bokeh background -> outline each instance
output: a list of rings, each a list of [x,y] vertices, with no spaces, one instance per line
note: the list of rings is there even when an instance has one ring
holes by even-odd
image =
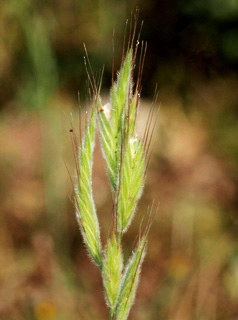
[[[149,43],[145,64],[140,118],[142,123],[148,113],[156,83],[159,90],[158,102],[161,106],[152,146],[153,150],[144,193],[136,216],[123,242],[125,253],[129,256],[139,229],[141,219],[154,199],[160,207],[150,233],[147,254],[144,264],[136,301],[129,318],[133,320],[155,319],[184,320],[218,320],[238,319],[238,200],[237,196],[238,162],[238,2],[234,0],[163,0],[159,1],[75,0],[7,0],[0,3],[0,236],[0,320],[23,320],[108,319],[100,274],[87,255],[76,223],[72,201],[72,189],[63,160],[67,162],[73,172],[73,159],[69,134],[69,112],[77,119],[77,91],[80,90],[83,101],[86,83],[86,75],[83,59],[83,42],[86,43],[93,68],[97,72],[104,63],[103,94],[106,104],[111,81],[112,59],[112,34],[115,29],[115,69],[120,67],[125,22],[137,5],[140,9],[140,19],[145,21],[141,38]],[[93,188],[104,243],[110,226],[111,195],[100,150],[96,147]]]

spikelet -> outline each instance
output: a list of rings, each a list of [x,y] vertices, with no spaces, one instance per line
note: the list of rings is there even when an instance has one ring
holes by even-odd
[[[112,238],[108,239],[103,261],[103,265],[102,272],[103,282],[105,290],[107,302],[109,306],[110,310],[110,314],[113,316],[118,297],[121,281],[123,264],[123,260],[121,247],[118,243],[114,233],[113,232]]]
[[[133,217],[136,207],[137,203],[142,191],[144,178],[145,164],[144,154],[143,143],[136,138],[130,138],[126,147],[126,149],[123,155],[123,159],[121,168],[120,185],[120,189],[118,194],[117,215],[117,226],[118,232],[124,233]]]
[[[116,194],[117,193],[118,185],[118,175],[120,166],[121,156],[122,135],[124,131],[124,122],[126,114],[126,110],[128,102],[130,86],[132,65],[132,48],[125,59],[122,69],[118,74],[118,80],[113,86],[111,90],[111,110],[109,110],[110,114],[110,120],[105,111],[105,109],[102,105],[99,109],[100,132],[101,142],[104,157],[106,162],[106,166],[112,188]]]
[[[97,112],[95,107],[92,113],[91,118],[86,129],[86,130],[82,145],[79,151],[78,160],[78,171],[77,180],[75,186],[76,215],[81,231],[84,241],[87,247],[89,252],[94,260],[98,266],[101,266],[101,254],[100,233],[98,220],[92,194],[92,167],[94,146],[95,132],[96,116]]]
[[[123,121],[125,117],[125,113],[129,97],[128,92],[130,90],[131,80],[132,63],[133,53],[132,49],[130,49],[125,59],[122,69],[118,74],[117,78],[117,82],[113,84],[111,91],[111,103],[112,107],[111,116],[111,122],[113,127],[113,131],[116,136],[121,132],[121,128]]]
[[[136,290],[138,285],[140,272],[142,263],[145,255],[146,236],[144,236],[139,243],[135,251],[129,261],[125,269],[121,284],[117,305],[115,312],[115,320],[126,320],[135,298]]]

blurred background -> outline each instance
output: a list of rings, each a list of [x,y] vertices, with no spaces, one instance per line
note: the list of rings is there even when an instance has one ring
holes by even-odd
[[[144,69],[142,98],[139,127],[148,114],[156,83],[158,84],[160,109],[152,146],[153,151],[147,176],[147,181],[137,214],[123,242],[127,258],[130,254],[143,216],[154,199],[160,206],[149,236],[149,243],[135,304],[128,319],[211,320],[238,319],[238,199],[237,195],[238,163],[238,2],[234,0],[163,0],[159,1],[75,0],[13,0],[0,2],[0,247],[0,320],[23,320],[108,319],[108,312],[104,300],[100,274],[87,255],[76,222],[72,200],[72,189],[63,160],[67,161],[69,168],[73,172],[73,158],[69,133],[69,112],[77,119],[77,93],[79,89],[83,100],[86,82],[86,74],[83,59],[83,42],[86,43],[93,69],[97,71],[104,65],[103,92],[106,104],[111,83],[112,57],[112,34],[115,29],[115,70],[120,67],[125,23],[137,5],[140,9],[140,21],[145,20],[141,38],[149,43]],[[95,153],[93,189],[104,243],[108,234],[112,199],[101,154],[97,146]]]

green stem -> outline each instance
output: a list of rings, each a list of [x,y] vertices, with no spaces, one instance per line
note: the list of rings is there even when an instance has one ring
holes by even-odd
[[[120,247],[121,243],[122,233],[121,232],[117,232],[117,238],[118,244]]]
[[[113,320],[114,318],[114,309],[110,309],[109,316],[109,320]]]

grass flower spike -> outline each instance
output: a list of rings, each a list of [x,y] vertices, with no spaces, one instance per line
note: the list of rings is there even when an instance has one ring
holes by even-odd
[[[153,111],[149,115],[144,136],[139,138],[136,131],[136,126],[141,88],[141,78],[146,47],[142,41],[137,80],[134,85],[133,79],[136,57],[139,45],[139,40],[133,45],[138,15],[138,11],[135,17],[134,29],[130,34],[128,48],[120,70],[117,75],[117,79],[112,85],[109,104],[103,105],[100,96],[100,91],[102,76],[96,81],[86,52],[87,59],[85,63],[88,77],[89,93],[93,92],[92,99],[93,107],[89,121],[86,121],[86,128],[83,138],[81,132],[81,120],[80,124],[80,137],[78,145],[74,129],[71,129],[76,168],[75,197],[76,213],[81,232],[88,251],[100,270],[104,286],[106,299],[109,309],[109,319],[120,320],[126,320],[128,316],[135,297],[140,271],[144,257],[148,233],[153,219],[150,219],[143,233],[139,232],[139,239],[137,245],[128,261],[124,263],[122,241],[123,234],[127,231],[135,213],[138,201],[141,195],[144,183],[146,169],[148,162],[148,149],[150,144],[152,131],[150,130]],[[106,163],[106,167],[113,196],[113,202],[112,229],[103,249],[100,238],[99,224],[92,193],[92,168],[95,134],[97,122],[99,126],[99,131],[102,152]]]

